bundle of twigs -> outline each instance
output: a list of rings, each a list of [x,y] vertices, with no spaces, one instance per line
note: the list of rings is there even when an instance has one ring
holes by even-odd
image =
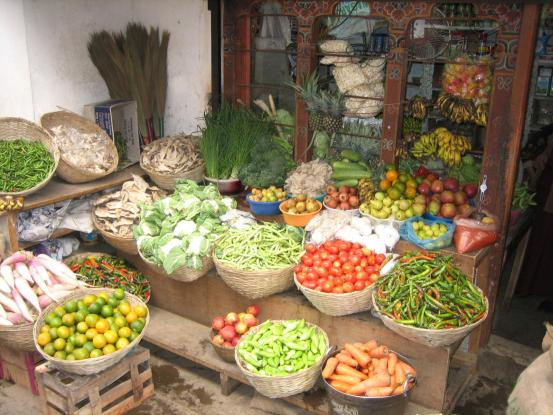
[[[161,39],[159,29],[151,27],[149,31],[141,24],[129,23],[124,32],[112,33],[105,31],[91,33],[88,45],[89,56],[107,85],[110,97],[114,99],[134,99],[137,103],[139,123],[139,130],[144,144],[148,144],[153,140],[164,135],[164,117],[167,88],[167,53],[170,34],[166,31],[161,32]]]

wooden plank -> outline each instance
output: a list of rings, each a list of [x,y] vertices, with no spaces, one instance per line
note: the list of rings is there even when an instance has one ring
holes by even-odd
[[[459,365],[461,366],[454,366],[452,369],[448,378],[448,388],[446,396],[446,402],[444,406],[443,413],[450,413],[455,407],[459,399],[471,380],[473,375],[467,367]]]
[[[231,394],[240,384],[241,383],[231,378],[226,374],[223,372],[219,372],[220,378],[221,392],[223,396],[227,396]]]
[[[131,397],[119,403],[113,407],[104,412],[103,415],[122,415],[132,409],[136,407],[149,398],[154,394],[154,387],[153,383],[149,384],[144,390],[143,398],[140,402],[135,402],[133,398]]]
[[[23,210],[29,210],[66,200],[74,199],[85,195],[97,192],[120,185],[126,181],[131,180],[133,174],[145,177],[146,173],[137,165],[133,165],[128,167],[121,171],[113,173],[101,179],[86,183],[78,184],[71,184],[63,181],[59,178],[55,177],[42,189],[26,197]]]
[[[507,310],[509,309],[511,301],[514,295],[515,291],[519,278],[520,272],[522,267],[532,228],[531,226],[530,226],[519,243],[516,250],[514,262],[510,273],[507,286],[502,305],[503,308]]]

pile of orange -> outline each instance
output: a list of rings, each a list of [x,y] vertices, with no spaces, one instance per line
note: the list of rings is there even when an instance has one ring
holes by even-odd
[[[383,179],[379,182],[379,190],[386,193],[393,200],[398,200],[402,198],[413,199],[417,196],[417,187],[419,183],[414,177],[405,172],[396,170],[395,166],[389,165]]]

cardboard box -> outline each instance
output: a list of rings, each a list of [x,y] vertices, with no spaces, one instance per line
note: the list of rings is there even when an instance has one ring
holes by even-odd
[[[125,156],[119,163],[119,169],[126,167],[139,161],[141,151],[138,127],[137,106],[136,102],[132,100],[111,100],[102,102],[85,105],[84,110],[84,116],[93,121],[103,129],[115,142],[118,147],[124,146],[124,152]]]

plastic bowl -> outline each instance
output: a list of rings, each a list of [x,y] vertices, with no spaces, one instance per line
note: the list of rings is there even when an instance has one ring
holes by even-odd
[[[328,207],[323,201],[323,205],[327,210],[335,212],[343,212],[349,215],[354,216],[360,216],[360,212],[358,208],[356,209],[343,210],[343,209],[332,208]]]
[[[322,203],[326,195],[326,193],[323,193],[314,197],[312,198]],[[287,193],[287,197],[290,198],[296,197],[290,193]]]
[[[239,179],[217,179],[211,178],[204,176],[204,180],[211,184],[215,184],[218,188],[219,192],[223,195],[231,195],[239,193],[242,191],[242,185]]]
[[[276,215],[280,214],[279,206],[282,202],[282,200],[273,202],[269,202],[255,201],[250,199],[251,193],[247,195],[246,199],[250,207],[251,212],[256,215],[267,216]]]
[[[305,227],[310,221],[312,219],[320,212],[323,206],[321,202],[317,200],[318,208],[315,212],[300,214],[291,214],[283,210],[282,206],[286,201],[281,201],[278,207],[283,216],[285,223],[292,226]]]

